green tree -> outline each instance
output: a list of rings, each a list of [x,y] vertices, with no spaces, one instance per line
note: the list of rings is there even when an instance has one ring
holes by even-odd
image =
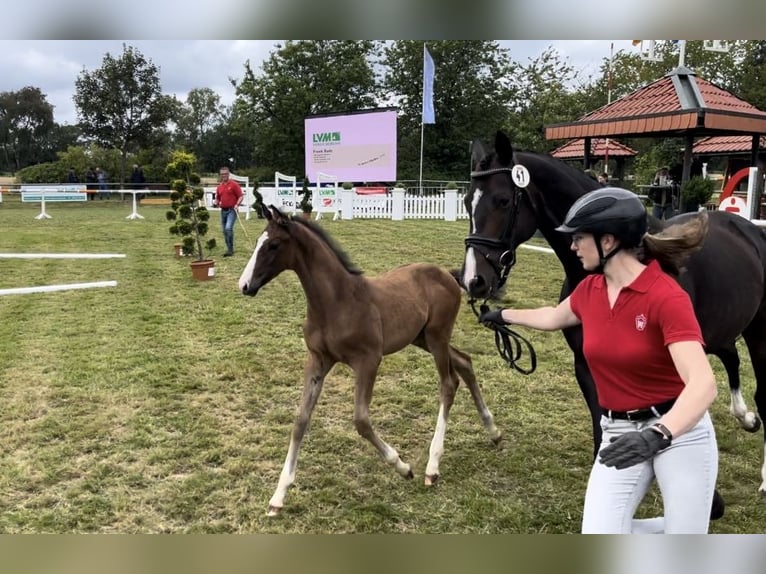
[[[53,159],[52,136],[56,126],[53,120],[53,108],[39,88],[28,86],[16,91],[0,92],[0,166],[0,168],[16,171],[26,166]]]
[[[287,173],[302,173],[305,167],[304,140],[304,119],[311,115],[341,112],[349,112],[376,107],[377,102],[375,97],[376,83],[372,62],[377,50],[377,43],[370,41],[318,40],[314,41],[287,41],[283,47],[279,45],[262,64],[262,72],[258,75],[246,61],[244,78],[239,83],[235,82],[236,98],[232,112],[232,131],[254,142],[255,164]]]
[[[575,120],[589,111],[585,106],[586,102],[572,87],[576,77],[575,69],[554,48],[550,47],[526,66],[520,66],[512,78],[512,99],[508,102],[512,110],[511,120],[507,127],[515,147],[538,152],[549,152],[560,143],[545,140],[545,126],[556,123]]]
[[[183,147],[193,151],[198,158],[204,163],[204,158],[208,136],[220,125],[224,117],[225,107],[221,103],[221,97],[210,88],[195,88],[189,91],[185,103],[180,103],[175,119],[177,127],[176,140]]]
[[[101,67],[92,71],[83,70],[76,79],[74,99],[80,126],[85,137],[93,140],[105,147],[118,149],[121,154],[119,177],[121,184],[125,181],[128,154],[138,152],[141,147],[156,145],[166,137],[165,126],[174,109],[174,98],[162,94],[157,66],[147,59],[135,48],[123,44],[123,53],[117,58],[108,53],[104,56]]]
[[[515,69],[508,52],[495,41],[466,41],[447,40],[428,42],[427,47],[435,63],[434,94],[435,124],[423,126],[423,179],[467,179],[470,167],[469,143],[478,138],[488,139],[507,122],[510,79]],[[383,83],[388,101],[396,101],[399,108],[397,166],[399,179],[415,179],[419,178],[423,79],[423,41],[404,40],[387,44],[384,51],[385,78]]]
[[[738,96],[761,110],[766,110],[766,41],[747,41],[742,48],[742,63],[731,71],[736,80],[734,90]]]

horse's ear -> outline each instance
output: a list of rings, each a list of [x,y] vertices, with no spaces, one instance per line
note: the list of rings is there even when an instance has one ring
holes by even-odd
[[[513,150],[510,140],[504,132],[498,131],[495,138],[495,151],[497,155],[498,162],[503,166],[510,166],[512,162]]]
[[[261,204],[258,205],[258,210],[262,217],[269,221],[272,219],[272,215],[269,207],[268,207],[261,203]]]
[[[477,167],[479,163],[488,153],[488,151],[480,139],[476,139],[472,142],[471,149],[471,158],[472,166]]]
[[[275,223],[282,225],[286,225],[290,219],[286,215],[281,212],[276,206],[270,204],[270,208],[272,212],[272,217]]]

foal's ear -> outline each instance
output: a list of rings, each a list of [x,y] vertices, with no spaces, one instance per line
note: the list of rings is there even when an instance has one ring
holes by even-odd
[[[259,204],[258,207],[258,211],[262,216],[264,218],[269,221],[272,219],[272,215],[270,209],[270,207],[268,207],[263,204]]]
[[[284,225],[288,223],[289,219],[286,215],[281,212],[276,206],[270,204],[270,208],[272,212],[272,218],[276,224]]]
[[[495,151],[497,155],[498,162],[503,166],[510,166],[512,162],[513,150],[510,140],[504,132],[498,131],[495,138]]]
[[[488,150],[480,139],[476,139],[472,142],[471,149],[471,159],[472,165],[475,169],[484,157],[488,154]]]

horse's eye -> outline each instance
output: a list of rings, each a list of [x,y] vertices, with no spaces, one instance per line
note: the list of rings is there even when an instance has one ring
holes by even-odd
[[[508,208],[511,202],[511,198],[507,196],[500,196],[495,198],[495,204],[497,208],[503,209]]]
[[[279,241],[275,240],[268,243],[268,250],[273,251],[279,248]]]

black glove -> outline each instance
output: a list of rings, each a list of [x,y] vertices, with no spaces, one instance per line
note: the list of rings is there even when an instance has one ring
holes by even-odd
[[[504,326],[508,324],[502,317],[502,309],[497,309],[495,310],[488,310],[481,313],[479,317],[479,322],[490,328],[494,326]]]
[[[618,437],[614,437],[610,440],[610,444],[599,452],[600,462],[606,466],[618,469],[624,469],[652,458],[659,452],[670,445],[671,440],[650,426],[639,432],[635,431],[626,433]]]

